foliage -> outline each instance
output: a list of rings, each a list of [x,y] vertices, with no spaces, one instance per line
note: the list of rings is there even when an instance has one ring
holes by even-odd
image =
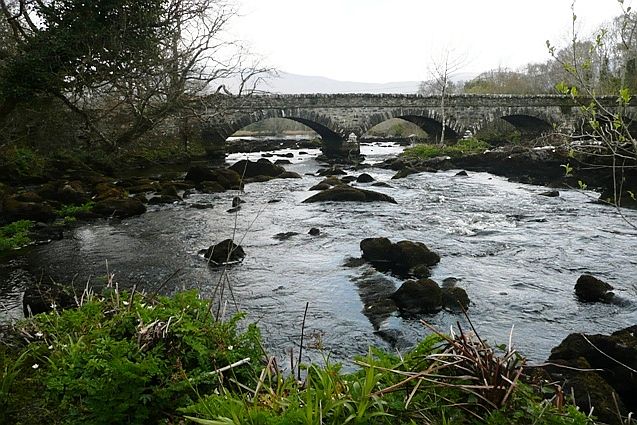
[[[305,378],[301,381],[280,371],[274,358],[270,358],[265,366],[257,362],[262,353],[257,329],[250,324],[243,333],[237,330],[240,315],[226,322],[216,322],[209,312],[210,304],[191,292],[179,293],[171,297],[157,297],[123,293],[107,288],[100,298],[87,291],[82,295],[79,308],[38,315],[16,325],[15,336],[0,347],[0,417],[4,422],[19,424],[183,423],[184,418],[190,422],[207,425],[254,424],[272,425],[462,423],[511,424],[590,424],[588,417],[569,406],[554,405],[518,380],[524,359],[507,350],[501,355],[481,340],[461,333],[460,337],[449,337],[438,333],[428,336],[409,352],[399,355],[372,348],[368,354],[355,360],[361,369],[347,373],[326,357],[323,365],[304,365]]]
[[[463,139],[452,145],[422,144],[418,144],[412,147],[405,149],[402,155],[408,157],[415,157],[421,159],[427,159],[441,156],[458,157],[468,155],[480,154],[491,147],[485,142],[475,139]]]
[[[248,357],[256,365],[261,354],[257,329],[250,325],[243,334],[236,329],[240,315],[227,322],[216,322],[208,311],[209,303],[201,299],[193,292],[180,293],[172,297],[157,297],[157,302],[138,294],[132,295],[111,290],[102,297],[89,296],[80,308],[40,315],[19,324],[20,333],[28,336],[30,343],[23,349],[10,351],[10,356],[16,359],[26,354],[28,359],[21,368],[25,388],[13,386],[7,410],[17,423],[78,423],[95,424],[156,422],[161,418],[172,417],[178,408],[188,405],[199,391],[211,392],[218,388],[232,388],[215,370]],[[254,366],[247,364],[227,373],[239,382],[254,380]],[[37,415],[47,414],[46,418]]]
[[[486,411],[475,412],[476,398],[471,392],[441,379],[438,372],[440,366],[454,372],[457,379],[471,379],[471,373],[444,360],[445,344],[438,334],[426,338],[412,350],[401,357],[373,348],[367,356],[355,360],[362,369],[348,374],[343,373],[338,365],[331,364],[326,360],[326,366],[308,365],[306,380],[300,382],[272,371],[272,363],[264,369],[255,391],[239,394],[229,391],[202,397],[198,402],[182,410],[193,423],[208,425],[271,424],[347,424],[484,423],[496,425],[503,424],[593,424],[586,416],[570,406],[560,410],[548,401],[544,401],[527,386],[516,381],[515,376],[510,376],[515,383],[506,402],[498,407],[490,406]],[[470,365],[465,358],[465,366],[480,368],[479,359]],[[511,359],[505,355],[501,358],[507,363]],[[517,375],[520,369],[511,368]],[[495,369],[493,377],[500,377]],[[481,387],[477,381],[474,387]]]
[[[89,201],[81,205],[63,205],[58,209],[56,210],[56,214],[60,217],[65,218],[70,217],[68,218],[73,218],[77,215],[82,213],[91,212],[95,204],[93,201]]]
[[[0,228],[0,252],[8,250],[15,249],[28,245],[31,241],[29,237],[29,232],[33,225],[33,222],[29,220],[21,220],[9,224]]]
[[[11,146],[0,150],[0,166],[12,177],[26,178],[33,177],[42,177],[46,166],[46,160],[40,153],[28,147]]]

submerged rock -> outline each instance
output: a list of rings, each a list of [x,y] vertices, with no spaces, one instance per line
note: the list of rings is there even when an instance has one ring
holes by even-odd
[[[278,233],[273,236],[274,239],[282,241],[285,240],[289,239],[294,236],[299,234],[300,233],[296,232],[290,231],[292,232],[288,232]]]
[[[345,186],[338,186],[318,193],[303,201],[304,203],[323,202],[329,201],[338,202],[388,202],[396,204],[396,200],[390,196],[377,192]]]
[[[229,264],[241,261],[246,256],[245,252],[241,246],[234,244],[233,239],[227,239],[211,246],[206,250],[201,250],[199,254],[203,254],[204,258],[215,265],[220,265]]]

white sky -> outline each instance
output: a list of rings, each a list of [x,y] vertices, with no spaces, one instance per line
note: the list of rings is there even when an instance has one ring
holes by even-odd
[[[411,80],[422,80],[427,78],[428,63],[444,49],[467,54],[468,60],[459,72],[481,72],[501,66],[516,68],[530,62],[546,61],[549,57],[545,43],[548,38],[554,44],[565,44],[569,34],[571,22],[571,0],[286,0],[238,0],[241,15],[233,21],[232,35],[248,43],[252,51],[262,56],[266,64],[279,70],[298,74],[327,77],[339,80],[377,83]],[[608,21],[622,12],[616,0],[576,0],[576,14],[583,33],[590,32],[598,25]]]

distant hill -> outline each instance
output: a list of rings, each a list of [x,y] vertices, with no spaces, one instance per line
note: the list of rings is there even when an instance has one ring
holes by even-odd
[[[279,72],[277,76],[270,77],[257,88],[273,93],[286,94],[319,93],[329,94],[336,93],[379,93],[412,94],[416,93],[421,82],[419,81],[403,81],[383,83],[367,83],[347,81],[341,81],[319,76],[307,76],[283,72]],[[478,73],[458,73],[452,77],[454,82],[463,81],[467,81],[475,77]]]
[[[416,94],[421,81],[404,81],[384,83],[369,83],[346,81],[341,81],[319,76],[309,76],[294,74],[280,71],[275,75],[269,76],[257,86],[257,90],[278,94],[310,94],[319,93],[323,94],[346,93],[376,93],[399,94]],[[462,81],[467,81],[475,77],[478,73],[458,73],[451,79],[455,82]],[[236,92],[235,85],[231,81],[223,82],[232,93]]]

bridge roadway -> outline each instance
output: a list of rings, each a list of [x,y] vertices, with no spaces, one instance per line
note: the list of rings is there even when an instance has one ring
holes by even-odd
[[[431,136],[438,137],[442,129],[442,117],[441,98],[437,96],[403,95],[397,94],[316,94],[231,96],[215,94],[204,100],[202,136],[210,156],[223,156],[226,138],[247,125],[269,118],[287,118],[306,125],[318,133],[323,141],[323,151],[326,155],[337,156],[359,151],[357,145],[350,140],[351,133],[360,137],[375,125],[392,118],[400,118],[418,125]],[[553,130],[572,134],[586,122],[580,105],[590,104],[590,99],[582,98],[575,100],[569,96],[557,95],[470,95],[464,94],[445,97],[445,138],[451,140],[457,139],[469,131],[474,134],[489,123],[502,119],[517,127],[523,134],[536,135]],[[611,113],[617,113],[619,108],[616,96],[599,97],[600,103]],[[637,115],[637,101],[622,108],[622,115],[632,121]]]

